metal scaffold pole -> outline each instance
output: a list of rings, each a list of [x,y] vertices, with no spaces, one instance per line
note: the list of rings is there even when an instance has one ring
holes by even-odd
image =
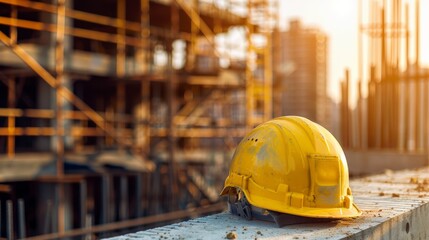
[[[415,35],[411,37],[409,20],[409,4],[400,0],[388,0],[378,1],[371,0],[359,2],[358,15],[359,28],[358,45],[359,54],[358,58],[359,76],[359,81],[365,81],[365,78],[369,79],[368,84],[368,94],[366,106],[366,110],[362,110],[366,118],[358,117],[359,126],[367,125],[367,135],[361,135],[361,143],[367,142],[367,148],[386,149],[396,149],[410,151],[422,151],[429,141],[424,137],[428,132],[428,123],[429,113],[427,109],[428,101],[427,87],[419,63],[420,54],[419,11],[419,0],[415,0]],[[415,58],[414,65],[410,64],[410,40],[415,36]],[[365,97],[359,94],[357,102],[363,102]],[[368,73],[364,71],[364,64],[369,64]],[[369,48],[363,48],[367,43]],[[370,14],[363,14],[366,10]]]
[[[167,41],[167,48],[170,54],[169,56],[168,67],[169,74],[168,76],[169,80],[167,86],[168,116],[168,135],[167,139],[168,143],[169,169],[169,199],[168,199],[170,210],[177,210],[177,202],[174,200],[178,198],[179,190],[177,184],[177,172],[176,153],[175,155],[176,147],[175,124],[174,120],[176,113],[176,86],[178,79],[175,69],[173,67],[172,50],[172,46],[174,39],[177,35],[179,31],[179,10],[176,2],[173,1],[171,11],[171,32],[172,36]]]
[[[64,175],[64,127],[63,106],[64,108],[62,90],[63,92],[64,72],[64,42],[65,30],[64,32],[65,24],[65,0],[57,0],[57,26],[56,35],[55,58],[56,86],[56,125],[57,123],[56,138],[57,144],[56,151],[57,163],[56,161],[57,177],[62,179]],[[65,230],[65,210],[64,185],[61,180],[57,183],[58,189],[57,195],[58,199],[58,232],[63,233]]]
[[[0,0],[0,4],[10,13],[0,16],[0,41],[8,51],[0,51],[1,79],[8,87],[0,100],[8,106],[0,109],[0,117],[8,124],[0,127],[0,133],[9,160],[23,158],[39,171],[21,173],[37,186],[24,195],[20,186],[11,185],[11,192],[16,192],[20,202],[7,212],[16,224],[10,223],[9,235],[31,236],[35,239],[70,237],[83,235],[87,238],[108,236],[112,232],[148,224],[157,224],[161,221],[172,221],[223,210],[225,205],[219,203],[218,189],[221,177],[231,153],[248,129],[272,117],[273,107],[273,46],[279,44],[273,40],[273,33],[278,16],[273,12],[278,11],[276,0],[255,0],[243,1],[227,0],[227,7],[218,1],[180,0],[166,2],[139,0],[136,6],[125,0],[102,3],[103,7],[91,2],[67,0],[37,1]],[[243,45],[235,50],[235,33],[246,39],[246,27],[249,46]],[[252,39],[259,37],[264,40],[262,45]],[[246,90],[251,100],[246,104]],[[252,60],[245,60],[246,51]],[[37,191],[37,200],[31,203]],[[42,211],[50,214],[39,216]]]

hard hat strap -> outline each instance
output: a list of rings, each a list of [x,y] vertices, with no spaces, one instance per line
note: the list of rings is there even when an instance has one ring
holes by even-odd
[[[279,228],[288,225],[307,223],[326,222],[332,221],[334,219],[312,218],[299,216],[272,211],[268,211],[251,205],[247,200],[245,196],[242,196],[240,199],[234,198],[234,200],[229,199],[228,203],[229,211],[233,214],[245,218],[246,220],[250,220],[254,219],[264,221],[275,222]]]
[[[256,219],[259,220],[266,221],[270,221],[272,222],[273,220],[269,214],[265,210],[251,205],[244,196],[234,202],[228,201],[229,211],[233,214],[244,218],[248,220]]]

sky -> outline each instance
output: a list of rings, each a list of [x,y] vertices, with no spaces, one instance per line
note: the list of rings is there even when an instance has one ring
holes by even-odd
[[[299,18],[304,26],[315,27],[328,34],[329,38],[328,75],[329,88],[329,93],[334,100],[338,102],[340,100],[339,89],[340,80],[344,78],[344,72],[347,67],[350,71],[350,78],[353,84],[357,82],[358,72],[358,0],[279,0],[279,12],[280,28],[287,29],[289,24],[289,20],[295,18]],[[421,34],[420,38],[421,52],[421,65],[425,66],[429,66],[429,31],[424,31],[429,28],[429,14],[423,14],[424,9],[429,9],[429,0],[420,0],[420,28]],[[403,0],[403,2],[410,2],[410,11],[414,9],[414,0]],[[351,92],[352,98],[356,96],[356,92]],[[362,0],[364,3],[370,0]],[[409,24],[414,25],[413,21]],[[411,57],[415,56],[412,52]],[[351,104],[354,105],[353,99]],[[411,48],[415,48],[412,44]],[[415,27],[411,26],[412,30]]]

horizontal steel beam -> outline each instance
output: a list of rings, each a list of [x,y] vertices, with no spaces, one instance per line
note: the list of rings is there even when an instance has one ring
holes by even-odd
[[[132,144],[128,142],[122,142],[123,140],[118,138],[115,132],[113,127],[108,123],[104,121],[103,117],[95,111],[84,102],[71,91],[68,88],[62,87],[58,89],[61,96],[71,103],[81,111],[108,135],[114,139],[118,142],[123,143],[123,145],[129,146]],[[13,44],[10,38],[2,32],[0,30],[0,40],[3,44],[11,49],[23,62],[43,79],[50,87],[55,88],[57,83],[55,78],[44,68],[30,55],[22,48],[18,44]]]
[[[140,22],[125,21],[118,19],[101,15],[66,8],[65,16],[71,18],[92,23],[119,28],[123,28],[129,31],[133,31],[139,33],[142,29]],[[23,0],[18,1],[14,0],[0,0],[0,3],[8,4],[12,6],[21,7],[34,10],[47,12],[48,13],[56,14],[57,12],[55,5],[39,2]],[[150,31],[151,35],[157,36],[161,36],[167,38],[172,38],[170,31],[161,28],[150,26]],[[190,41],[191,37],[189,33],[179,33],[179,38]]]
[[[115,43],[117,43],[119,35],[118,34],[110,33],[103,32],[80,28],[65,27],[65,34],[71,36],[100,41]],[[55,24],[52,24],[35,21],[26,20],[9,18],[10,17],[0,17],[0,25],[4,25],[35,30],[40,31],[56,32],[57,28]],[[125,44],[140,47],[144,46],[140,38],[130,37],[125,37]]]
[[[7,108],[0,108],[0,117],[10,117],[8,116],[17,117],[42,118],[46,118],[50,119],[55,117],[55,111],[51,109],[29,109]],[[130,115],[114,113],[112,116],[104,116],[104,113],[98,112],[98,114],[102,116],[106,121],[130,123],[133,123],[134,121],[133,117]],[[89,120],[86,114],[80,111],[63,111],[64,117],[65,119],[82,120]]]
[[[173,133],[175,137],[192,138],[212,138],[235,137],[243,137],[247,133],[246,129],[242,128],[233,128],[235,129],[227,128],[190,128],[178,129],[176,128]],[[0,136],[51,136],[55,135],[55,127],[16,127],[12,130],[6,127],[2,127],[0,130]],[[73,126],[70,130],[70,136],[87,136],[98,137],[106,136],[105,132],[99,128],[95,127],[85,127]],[[151,131],[150,135],[154,137],[166,137],[168,133],[166,128],[157,128],[153,127]],[[134,129],[122,129],[123,138],[127,139],[131,139],[134,134]]]

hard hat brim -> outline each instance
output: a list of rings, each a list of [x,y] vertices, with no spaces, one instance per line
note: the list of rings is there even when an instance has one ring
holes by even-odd
[[[307,207],[293,207],[282,202],[274,199],[256,195],[254,194],[249,194],[249,191],[245,189],[241,189],[245,195],[249,203],[254,206],[268,210],[284,213],[305,217],[318,218],[338,219],[356,217],[361,216],[362,212],[353,202],[349,208],[342,207],[334,208]],[[228,195],[231,188],[235,188],[240,186],[226,185],[220,195]]]

